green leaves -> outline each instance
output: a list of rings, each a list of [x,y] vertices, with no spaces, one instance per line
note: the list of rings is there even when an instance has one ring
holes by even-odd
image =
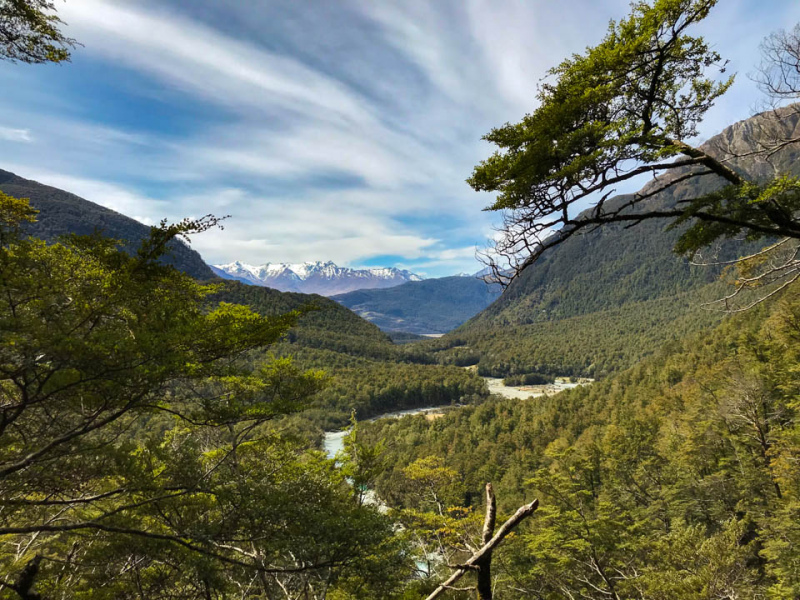
[[[720,62],[720,58],[702,39],[688,36],[684,30],[705,18],[715,0],[658,0],[651,5],[641,2],[634,4],[631,15],[618,23],[611,23],[606,37],[600,44],[564,61],[548,73],[554,81],[543,84],[539,96],[540,106],[516,125],[504,125],[484,137],[501,149],[476,168],[468,182],[477,190],[501,192],[490,210],[525,209],[533,216],[545,218],[573,201],[572,195],[594,187],[602,180],[613,179],[624,161],[652,162],[679,153],[668,144],[671,138],[681,140],[695,136],[697,125],[716,99],[728,89],[733,79],[717,82],[704,76],[705,69]]]
[[[133,257],[116,248],[116,242],[95,236],[72,237],[52,246],[23,235],[20,226],[34,217],[26,202],[0,195],[0,229],[4,236],[0,254],[0,535],[6,551],[0,553],[0,579],[14,582],[33,553],[45,557],[35,588],[54,597],[91,597],[101,587],[107,598],[228,595],[261,573],[261,597],[272,597],[277,589],[300,590],[309,585],[331,587],[343,576],[353,585],[375,583],[351,564],[375,554],[403,569],[402,546],[394,543],[390,521],[354,500],[342,474],[320,455],[280,436],[270,422],[304,409],[328,380],[321,372],[298,369],[290,359],[254,355],[282,338],[304,311],[264,316],[243,305],[209,301],[219,286],[201,284],[158,261],[174,237],[198,230],[197,223],[161,224]],[[392,579],[393,567],[380,570],[381,583]],[[25,554],[7,550],[22,544],[30,550]]]
[[[681,252],[694,252],[718,240],[743,232],[751,239],[767,236],[800,239],[791,188],[778,186],[750,204],[740,201],[749,195],[747,169],[755,173],[772,171],[776,157],[792,164],[790,146],[796,142],[795,129],[796,112],[788,108],[753,118],[759,122],[746,139],[752,150],[734,150],[724,139],[699,147],[689,146],[708,110],[732,85],[733,77],[718,79],[710,71],[725,72],[725,62],[702,38],[690,35],[690,29],[707,17],[717,0],[657,0],[633,3],[629,17],[610,24],[607,36],[597,45],[567,59],[550,71],[550,79],[540,87],[538,107],[516,124],[505,124],[484,137],[499,149],[475,168],[468,182],[475,190],[499,193],[487,210],[504,210],[503,236],[496,236],[493,250],[485,255],[494,279],[506,285],[549,249],[582,232],[611,224],[637,225],[648,220],[661,220],[674,226],[689,223],[693,226],[678,246]],[[655,180],[633,196],[616,196],[617,186],[645,174]],[[729,186],[716,195],[705,196],[708,189]],[[709,185],[695,185],[701,176]]]
[[[538,497],[542,505],[498,563],[497,595],[506,598],[641,598],[697,600],[726,597],[795,598],[800,588],[798,552],[800,503],[800,369],[800,297],[795,283],[781,299],[772,299],[749,312],[724,321],[716,330],[702,332],[664,346],[656,355],[591,386],[532,401],[496,400],[451,412],[431,425],[420,418],[371,423],[363,428],[369,440],[384,437],[393,441],[384,451],[390,468],[378,481],[379,493],[429,511],[425,518],[408,519],[435,541],[436,526],[455,526],[439,516],[434,504],[414,504],[402,472],[411,466],[421,477],[442,467],[452,469],[463,484],[469,508],[477,507],[481,483],[491,478],[508,507]]]
[[[731,238],[743,233],[753,240],[777,234],[792,236],[800,227],[792,217],[800,210],[800,179],[787,175],[782,175],[763,184],[746,182],[738,186],[727,186],[718,191],[687,202],[683,215],[672,224],[671,229],[691,222],[690,227],[681,235],[675,247],[676,252],[689,255],[693,255],[719,238]],[[719,218],[719,220],[709,220],[706,215]],[[775,225],[781,227],[783,231],[775,229]]]
[[[31,64],[50,62],[57,63],[70,60],[70,48],[76,47],[76,41],[63,35],[58,28],[64,23],[55,15],[55,4],[49,0],[1,0],[0,5],[0,58],[14,62],[18,61]]]

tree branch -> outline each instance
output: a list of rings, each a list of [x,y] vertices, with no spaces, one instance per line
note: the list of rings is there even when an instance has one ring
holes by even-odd
[[[536,511],[539,505],[539,500],[537,499],[532,502],[519,508],[514,515],[503,524],[494,536],[465,563],[464,568],[460,569],[438,587],[425,600],[434,600],[463,576],[472,567],[478,563],[497,546],[501,543],[510,532],[521,522]]]

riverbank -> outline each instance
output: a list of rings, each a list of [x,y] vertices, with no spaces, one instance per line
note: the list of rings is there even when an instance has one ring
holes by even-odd
[[[482,377],[486,383],[490,393],[503,396],[507,398],[526,399],[524,400],[552,395],[568,389],[591,384],[594,380],[584,378],[577,382],[572,382],[568,379],[564,378],[556,378],[555,382],[551,384],[520,386],[506,386],[501,378]]]
[[[425,414],[434,417],[443,415],[445,410],[458,407],[461,405],[448,405],[410,409],[383,414],[367,420],[368,422],[373,421],[391,418],[399,418],[412,415],[421,414]],[[349,428],[345,430],[325,432],[323,440],[323,448],[326,454],[330,458],[334,458],[339,451],[343,450],[343,442],[344,438],[349,432]]]
[[[565,390],[593,383],[591,379],[582,379],[574,383],[566,378],[557,378],[553,384],[524,386],[505,386],[501,378],[482,377],[490,393],[508,398],[527,400],[558,393]],[[432,420],[442,416],[446,410],[463,407],[467,405],[453,405],[449,404],[436,406],[403,410],[383,414],[367,420],[367,422],[391,418],[399,418],[410,415],[425,414]],[[329,458],[334,458],[337,453],[343,449],[343,440],[350,429],[345,430],[324,432],[323,448]]]

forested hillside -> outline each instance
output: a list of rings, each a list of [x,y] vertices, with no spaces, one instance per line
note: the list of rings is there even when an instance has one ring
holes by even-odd
[[[0,169],[0,190],[14,197],[30,199],[31,206],[39,211],[36,222],[26,226],[30,234],[52,243],[61,236],[70,234],[89,235],[97,231],[102,235],[123,242],[123,248],[129,251],[136,249],[149,234],[149,227],[131,218],[62,190],[20,177],[12,173]],[[174,240],[165,261],[197,279],[213,279],[214,275],[197,252],[180,240]]]
[[[234,207],[244,222],[228,229],[218,252],[272,253],[286,264],[221,264],[218,278],[187,243],[221,222],[213,214],[150,227],[66,192],[0,170],[0,600],[800,600],[800,25],[764,36],[751,80],[774,109],[733,125],[700,146],[695,143],[717,101],[735,85],[718,43],[730,50],[748,38],[751,18],[753,27],[800,20],[800,5],[704,0],[639,0],[597,40],[596,19],[610,4],[575,0],[577,22],[512,1],[491,3],[291,3],[266,13],[263,4],[93,1],[0,0],[0,80],[7,82],[9,123],[0,122],[0,149],[26,169],[68,169],[99,181],[117,180],[122,159],[135,193],[192,198],[197,206]],[[426,280],[396,267],[353,269],[303,261],[321,254],[354,264],[405,263],[453,273],[475,231],[485,236],[487,222],[462,215],[458,173],[480,147],[476,125],[503,122],[481,138],[493,147],[465,181],[475,191],[492,194],[492,243],[486,273],[510,285],[504,292],[468,276]],[[692,33],[719,5],[722,17],[705,28],[723,35],[708,41]],[[542,40],[539,26],[553,27],[546,56],[518,39]],[[524,78],[565,52],[537,85]],[[359,283],[400,286],[327,297],[315,294],[361,290]],[[52,70],[86,48],[71,74]],[[583,54],[563,49],[590,41]]]
[[[624,223],[609,225],[572,237],[548,252],[523,271],[497,301],[453,333],[429,344],[431,348],[446,349],[441,355],[443,362],[467,354],[480,358],[479,366],[484,373],[502,375],[533,371],[601,376],[628,366],[659,348],[664,341],[679,339],[695,329],[716,323],[721,314],[704,309],[702,305],[724,295],[724,289],[719,282],[722,266],[691,266],[686,258],[675,255],[673,249],[683,229],[668,229],[664,221],[646,220],[631,227]],[[800,173],[798,146],[786,146],[772,156],[769,164],[761,157],[749,155],[778,126],[782,137],[791,138],[800,132],[800,115],[794,110],[778,123],[761,115],[733,125],[702,146],[711,154],[728,159],[736,168],[760,178],[775,172]],[[719,188],[721,181],[711,176],[684,181],[646,201],[638,210],[659,210]],[[707,253],[711,260],[732,259],[753,247],[733,241]],[[623,196],[608,200],[609,211],[630,197]],[[668,177],[679,178],[685,171],[679,170]]]
[[[445,333],[457,327],[486,307],[499,296],[501,289],[498,284],[489,284],[475,277],[454,276],[406,283],[393,288],[376,290],[360,290],[332,297],[337,301],[385,330],[422,334],[431,333]]]
[[[452,506],[479,505],[484,482],[493,481],[502,510],[509,511],[538,496],[543,507],[497,561],[505,569],[497,584],[503,598],[562,597],[604,598],[609,597],[687,598],[732,597],[796,597],[800,592],[798,562],[800,491],[797,466],[799,437],[797,364],[800,359],[800,289],[796,285],[781,299],[727,321],[715,329],[668,344],[653,357],[596,385],[529,402],[497,400],[447,414],[433,423],[418,417],[364,424],[360,429],[367,440],[388,440],[378,491],[393,506],[426,511],[410,466],[439,464],[438,494]]]
[[[6,551],[0,555],[0,596],[27,599],[230,598],[252,583],[254,573],[270,572],[258,595],[266,598],[307,587],[368,589],[373,598],[389,595],[409,568],[391,522],[357,500],[342,473],[287,422],[309,406],[325,382],[320,372],[299,370],[290,360],[265,353],[299,318],[295,313],[264,317],[241,305],[207,301],[215,286],[200,283],[159,260],[170,238],[202,228],[195,222],[156,228],[140,252],[128,256],[107,239],[91,236],[48,245],[22,231],[36,216],[28,203],[0,192],[0,397],[0,481],[1,499],[0,530]],[[360,576],[367,562],[373,575]]]
[[[282,342],[271,347],[272,354],[297,356],[297,363],[306,368],[321,369],[330,373],[328,384],[316,399],[313,415],[318,425],[332,427],[344,424],[353,408],[363,418],[389,410],[459,402],[486,394],[483,384],[475,375],[453,367],[442,373],[435,365],[436,359],[423,350],[397,346],[376,327],[335,302],[321,296],[280,292],[268,288],[249,286],[235,282],[226,282],[214,299],[250,306],[263,315],[275,316],[299,309],[311,309],[302,317],[298,326],[287,333]],[[25,226],[31,234],[51,242],[66,234],[88,235],[98,231],[105,237],[126,241],[125,249],[136,248],[149,234],[150,228],[130,218],[58,189],[20,178],[10,172],[0,171],[0,190],[16,196],[30,198],[32,206],[38,210],[36,221]],[[199,255],[180,240],[173,240],[166,261],[194,277],[207,280],[214,277]]]
[[[376,326],[330,299],[322,296],[285,292],[234,282],[225,282],[211,300],[245,305],[264,315],[273,316],[297,310],[304,311],[296,327],[288,331],[281,341],[270,348],[271,353],[293,357],[296,363],[305,368],[323,370],[329,377],[326,387],[316,396],[315,408],[305,415],[327,429],[344,425],[354,409],[360,419],[400,409],[466,402],[485,397],[487,393],[483,382],[476,374],[454,366],[443,367],[437,364],[434,356],[415,345],[396,345]]]

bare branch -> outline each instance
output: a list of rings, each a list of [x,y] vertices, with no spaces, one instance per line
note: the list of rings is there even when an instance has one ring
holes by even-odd
[[[464,568],[457,571],[425,599],[428,600],[433,600],[441,595],[446,589],[457,581],[466,573],[470,570],[469,568],[478,564],[486,555],[491,553],[519,523],[536,511],[539,505],[539,500],[537,499],[532,502],[519,508],[514,515],[506,521],[492,538],[465,563]]]

